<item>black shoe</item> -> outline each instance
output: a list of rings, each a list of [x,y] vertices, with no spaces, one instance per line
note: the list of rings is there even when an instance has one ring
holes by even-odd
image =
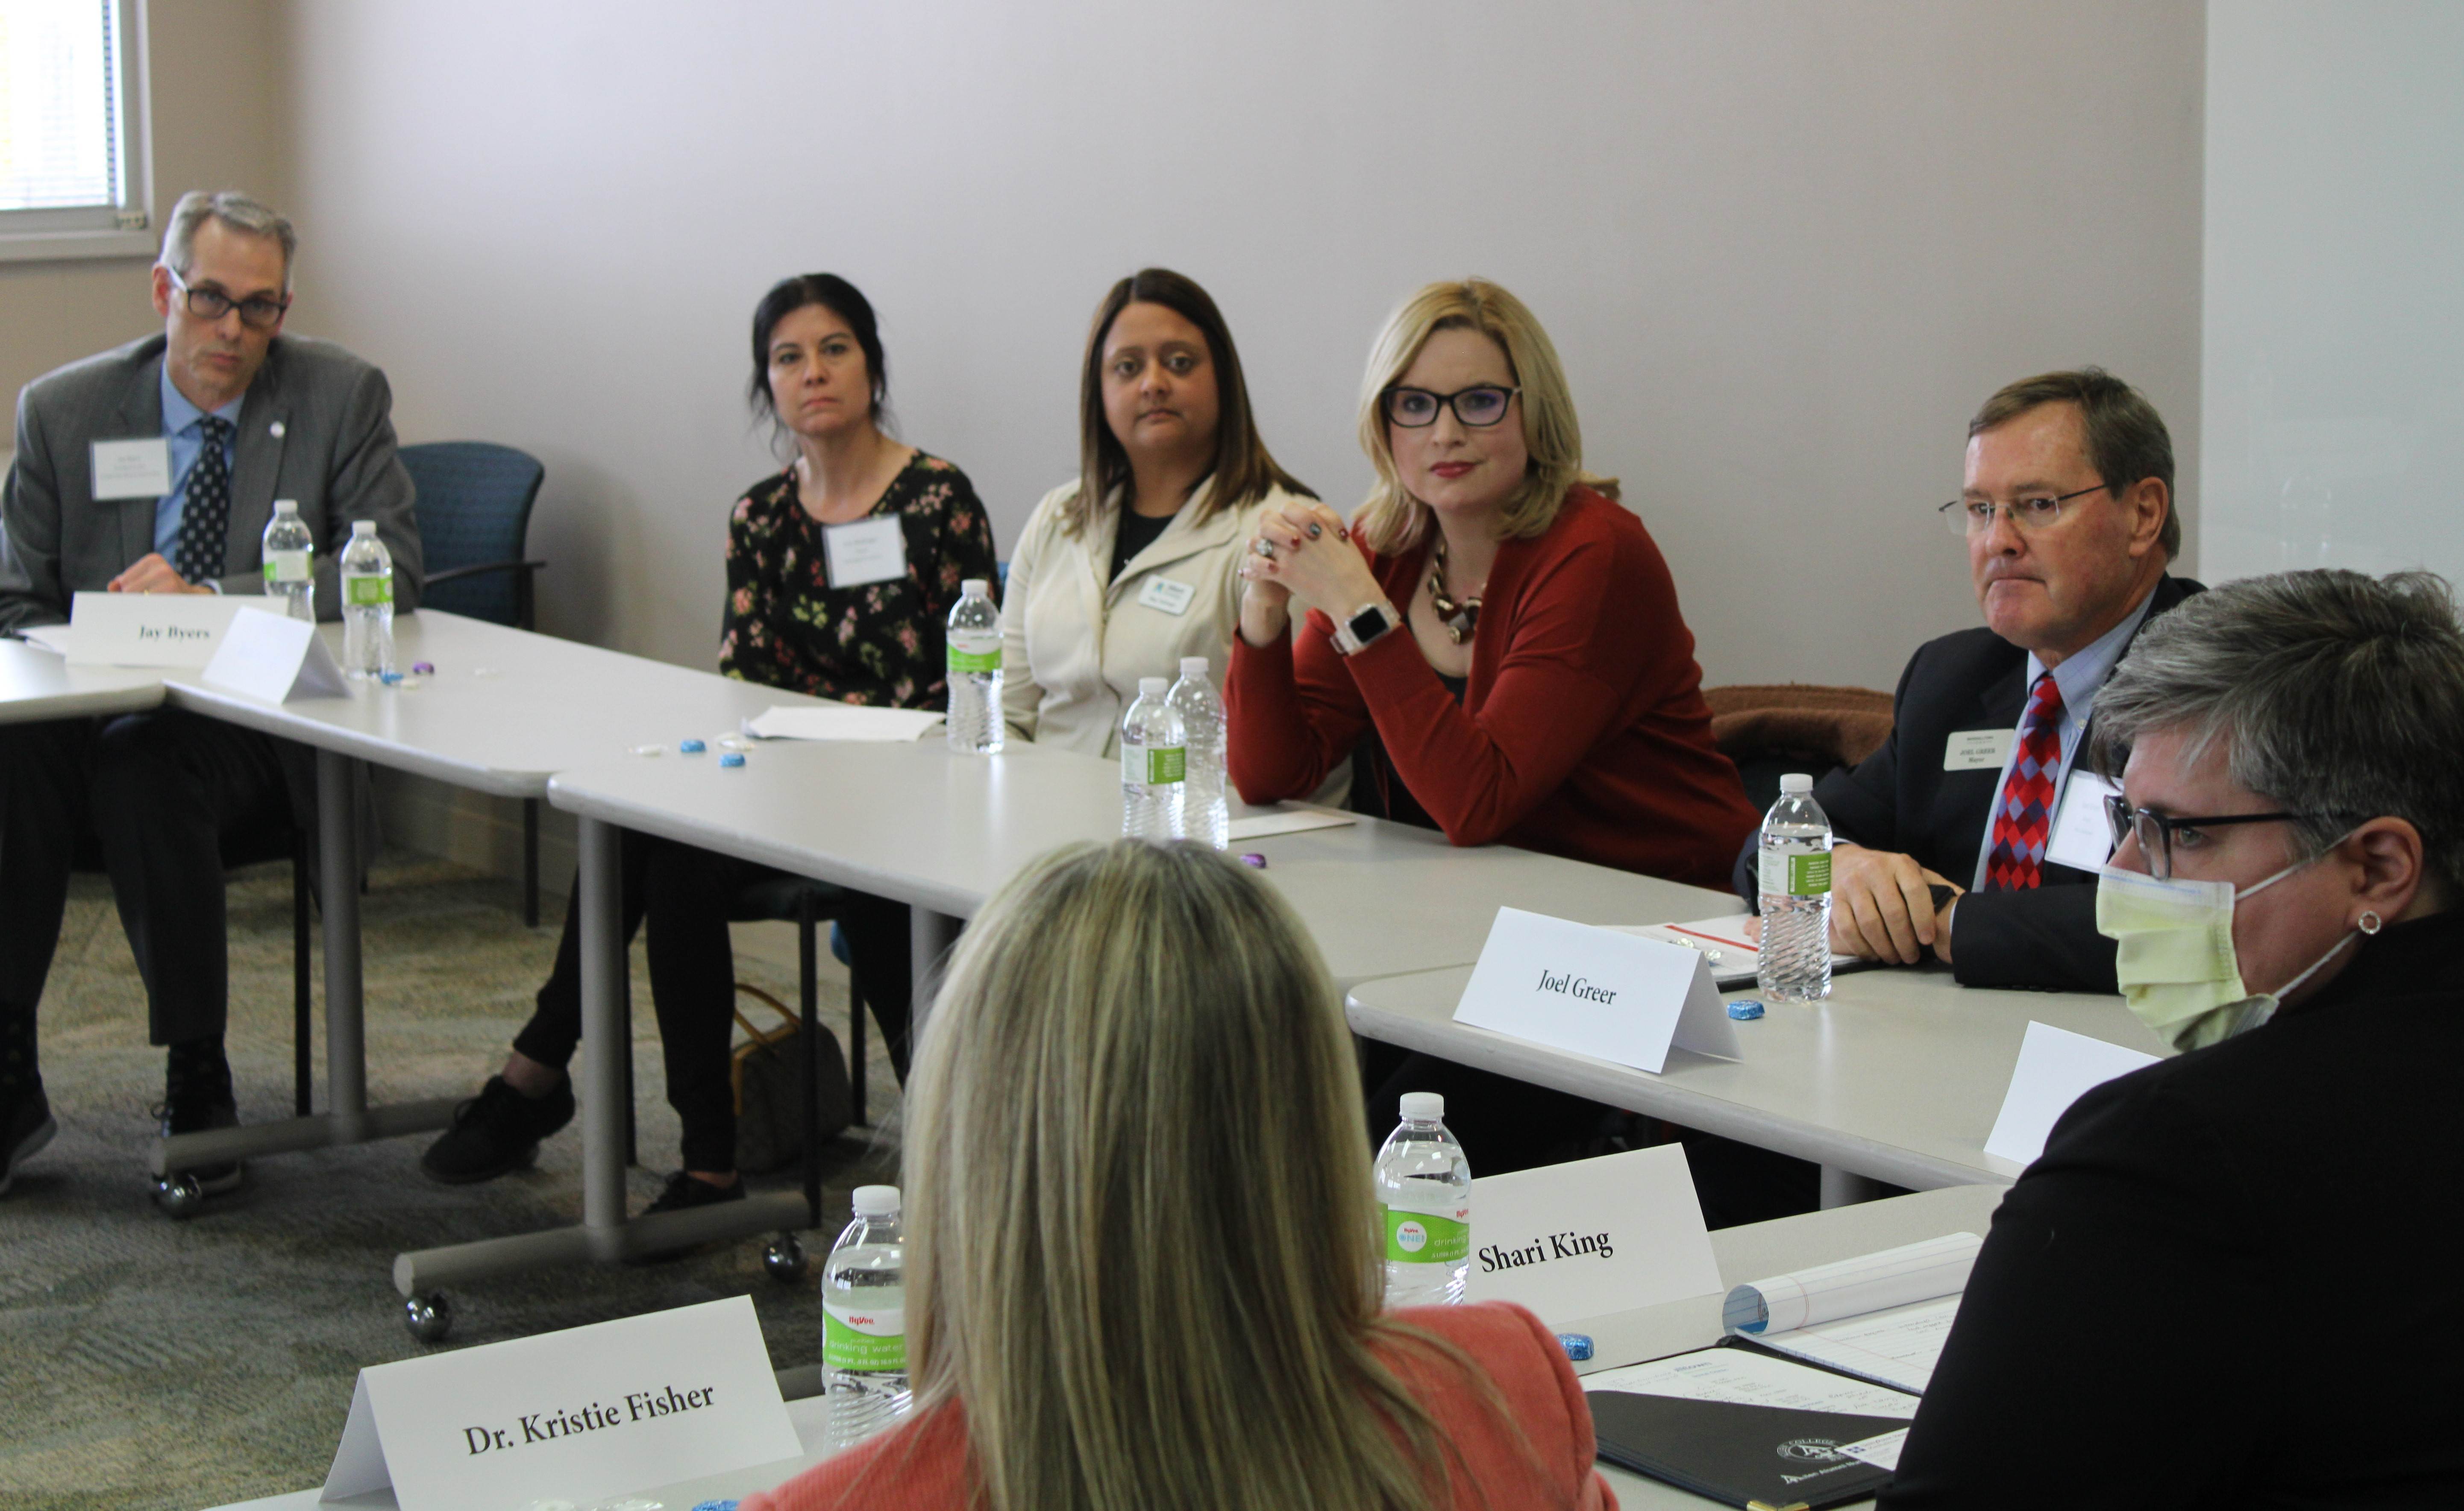
[[[646,1216],[743,1200],[745,1193],[744,1182],[740,1178],[727,1187],[720,1187],[695,1177],[686,1172],[680,1171],[671,1176],[661,1194],[642,1214]]]
[[[164,1137],[236,1127],[238,1123],[234,1102],[228,1092],[221,1094],[186,1095],[174,1099],[156,1108]],[[195,1180],[201,1193],[209,1195],[231,1192],[243,1182],[245,1168],[241,1162],[227,1160],[209,1165],[187,1167],[176,1172]]]
[[[11,1099],[5,1106],[0,1106],[0,1195],[10,1189],[15,1170],[53,1139],[57,1129],[42,1088],[34,1086],[28,1095]]]
[[[446,1184],[471,1184],[494,1179],[534,1161],[539,1142],[564,1127],[573,1117],[576,1106],[569,1079],[545,1097],[528,1098],[498,1076],[489,1079],[479,1095],[456,1106],[450,1128],[422,1154],[421,1167],[429,1177]]]

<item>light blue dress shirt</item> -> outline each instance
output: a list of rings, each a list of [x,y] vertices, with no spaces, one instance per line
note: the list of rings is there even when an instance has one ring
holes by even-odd
[[[2153,590],[2120,623],[2079,652],[2065,659],[2050,671],[2062,698],[2062,712],[2057,727],[2060,756],[2053,808],[2048,815],[2049,825],[2058,812],[2095,699],[2152,605]],[[2034,689],[2047,669],[2033,651],[2027,658],[2021,711],[2011,749],[1994,782],[1994,801],[1998,805],[2024,735]],[[1983,888],[1993,841],[1993,822],[1989,816],[1970,889]]]
[[[207,413],[179,394],[165,365],[160,381],[164,431],[168,443],[171,487],[157,502],[154,537],[154,550],[167,559],[171,557],[185,511],[187,482],[206,445],[199,424]],[[210,413],[233,426],[231,436],[222,445],[227,468],[234,461],[237,419],[246,395]]]

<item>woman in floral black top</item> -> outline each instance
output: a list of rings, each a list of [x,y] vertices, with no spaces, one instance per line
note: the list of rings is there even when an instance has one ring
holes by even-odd
[[[751,490],[732,511],[720,671],[753,682],[860,704],[940,709],[945,699],[944,624],[965,580],[996,576],[991,531],[967,477],[954,465],[891,439],[878,425],[887,398],[886,364],[869,303],[850,285],[829,274],[786,279],[767,294],[754,316],[752,405],[798,452],[790,467]],[[778,872],[630,831],[622,850],[626,938],[648,918],[648,958],[671,1104],[683,1124],[683,1166],[649,1211],[670,1211],[740,1198],[729,1060],[735,989],[728,911],[748,885]],[[501,1074],[456,1109],[451,1127],[422,1157],[429,1175],[453,1184],[491,1179],[529,1161],[541,1139],[569,1121],[575,1106],[565,1068],[581,1036],[578,914],[569,911],[555,968]],[[907,907],[849,892],[839,909],[856,972],[902,1079],[907,1065],[911,969]]]

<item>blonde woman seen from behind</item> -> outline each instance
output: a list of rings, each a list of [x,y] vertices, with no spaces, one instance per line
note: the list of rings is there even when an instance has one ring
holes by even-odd
[[[1260,879],[1200,847],[1128,842],[1055,851],[1012,880],[964,935],[920,1047],[907,1122],[908,1302],[916,1411],[902,1426],[745,1503],[745,1511],[988,1506],[989,1511],[1200,1511],[1614,1508],[1594,1465],[1593,1427],[1578,1384],[1553,1339],[1531,1314],[1502,1303],[1379,1315],[1381,1269],[1352,1047],[1330,978],[1289,908]]]

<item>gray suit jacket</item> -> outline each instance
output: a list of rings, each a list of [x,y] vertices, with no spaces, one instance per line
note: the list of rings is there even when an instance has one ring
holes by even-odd
[[[338,556],[355,519],[372,519],[394,562],[396,611],[415,609],[424,577],[412,482],[398,458],[384,373],[334,344],[302,338],[276,337],[244,399],[236,428],[224,593],[261,594],[261,537],[276,498],[295,498],[317,542],[315,605],[319,620],[340,617]],[[158,334],[55,370],[26,386],[16,410],[15,458],[0,495],[0,630],[67,620],[74,592],[102,590],[111,579],[154,550],[155,498],[97,501],[92,494],[90,442],[162,435],[160,383],[165,337]]]

